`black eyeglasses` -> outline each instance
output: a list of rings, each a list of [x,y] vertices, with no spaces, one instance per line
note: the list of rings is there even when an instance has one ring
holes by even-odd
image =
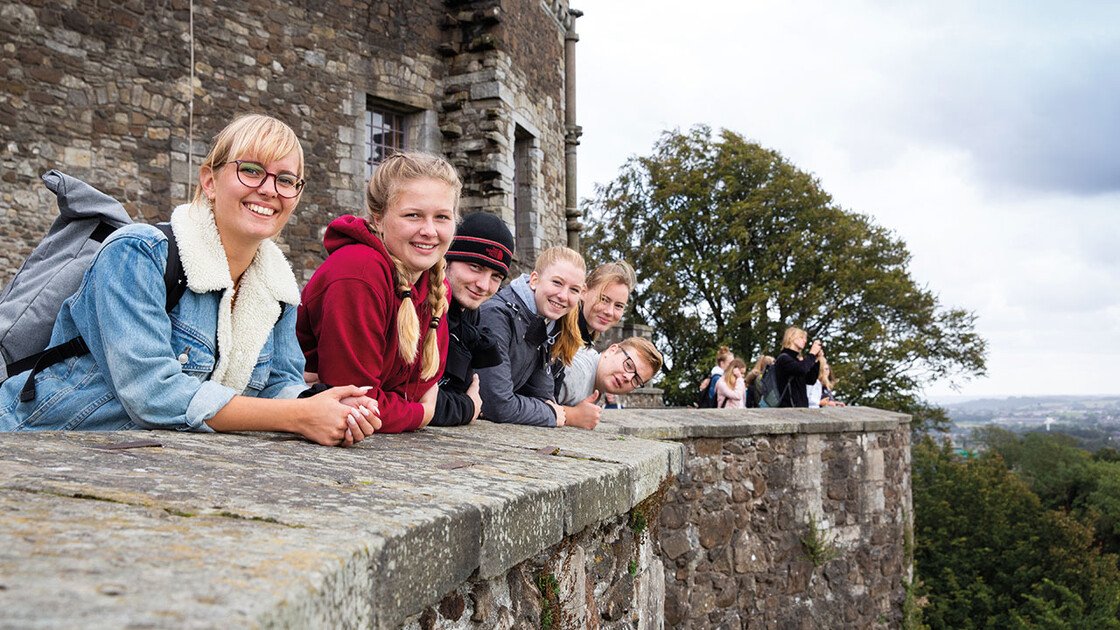
[[[273,179],[275,192],[281,197],[290,199],[299,196],[305,184],[304,180],[291,173],[270,173],[260,163],[244,160],[235,160],[229,163],[236,164],[236,174],[240,183],[247,187],[256,189],[261,187],[271,175]],[[214,166],[219,169],[225,163]]]
[[[640,389],[644,387],[645,382],[638,374],[636,364],[631,356],[626,351],[624,347],[620,345],[619,348],[625,356],[623,366],[625,371],[634,374],[630,380],[635,386],[636,388]]]

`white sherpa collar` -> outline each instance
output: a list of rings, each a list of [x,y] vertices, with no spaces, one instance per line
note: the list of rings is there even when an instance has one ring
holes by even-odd
[[[183,204],[172,212],[171,223],[189,288],[195,293],[222,292],[219,308],[217,337],[219,360],[210,379],[239,391],[246,388],[261,350],[281,314],[281,301],[296,307],[300,296],[296,280],[289,264],[277,245],[268,239],[261,243],[252,262],[241,278],[236,304],[232,308],[234,293],[228,263],[211,210],[204,205]]]
[[[211,210],[204,205],[193,204],[182,204],[172,212],[171,222],[190,289],[198,293],[228,289],[233,286],[226,257]],[[263,267],[260,277],[264,280],[271,295],[277,300],[293,305],[299,305],[300,294],[297,282],[288,262],[278,246],[269,239],[261,243],[250,268]]]

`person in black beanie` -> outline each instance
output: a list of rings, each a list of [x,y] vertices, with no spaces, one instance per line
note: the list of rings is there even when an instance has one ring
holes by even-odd
[[[447,263],[446,276],[451,286],[452,300],[447,313],[450,337],[444,377],[440,380],[435,412],[430,426],[458,426],[468,424],[478,417],[481,407],[478,378],[473,370],[497,365],[500,354],[485,330],[479,327],[479,307],[498,291],[503,280],[508,276],[514,242],[511,232],[502,220],[495,215],[479,212],[468,216],[463,220],[445,257]]]

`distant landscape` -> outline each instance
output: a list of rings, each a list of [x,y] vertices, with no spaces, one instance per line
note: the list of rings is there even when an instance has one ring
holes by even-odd
[[[1082,448],[1092,451],[1105,447],[1120,448],[1120,395],[1110,396],[1043,396],[976,399],[958,402],[942,402],[953,424],[950,437],[956,447],[970,450],[979,447],[972,436],[976,428],[992,425],[1017,433],[1041,431],[1058,432],[1076,437]]]

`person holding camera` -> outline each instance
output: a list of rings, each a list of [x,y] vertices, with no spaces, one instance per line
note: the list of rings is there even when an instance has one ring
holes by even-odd
[[[820,340],[813,341],[806,356],[802,354],[808,342],[808,336],[805,330],[792,326],[787,328],[783,336],[783,348],[780,354],[776,357],[774,365],[776,386],[781,394],[778,407],[796,407],[807,408],[809,404],[806,385],[819,379],[820,366],[819,359],[824,357]]]

